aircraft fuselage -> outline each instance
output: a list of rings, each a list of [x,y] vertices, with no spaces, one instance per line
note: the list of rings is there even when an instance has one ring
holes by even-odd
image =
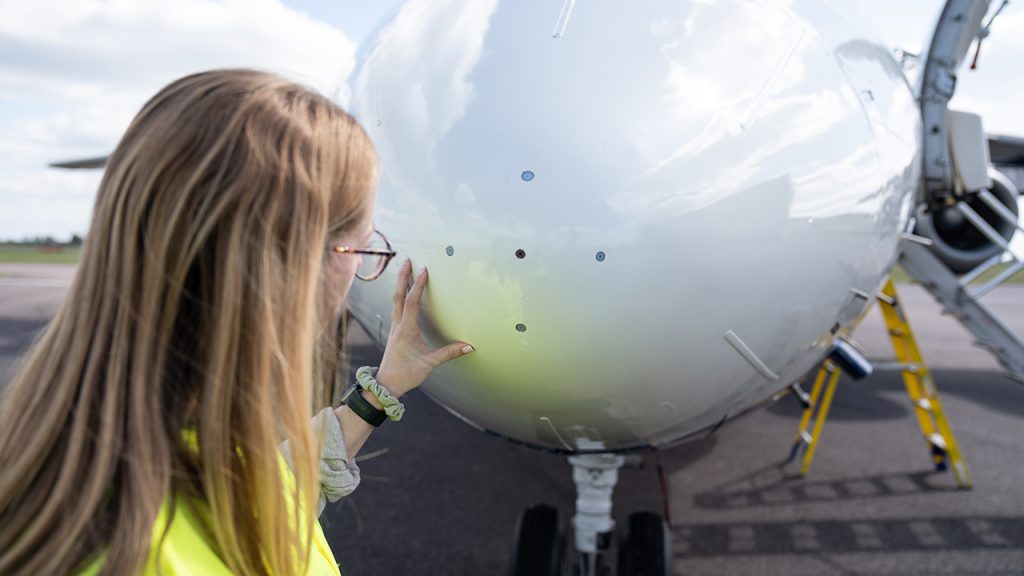
[[[603,452],[671,442],[741,412],[802,377],[823,359],[836,333],[862,314],[892,267],[919,180],[920,117],[911,88],[891,53],[818,1],[618,2],[613,0],[558,3],[467,0],[447,3],[409,2],[367,43],[353,89],[352,107],[378,147],[382,168],[376,220],[400,254],[432,272],[424,308],[432,346],[458,338],[474,344],[478,352],[439,368],[423,388],[433,399],[477,426],[544,449]],[[374,338],[386,339],[395,265],[381,282],[354,286],[350,308]]]

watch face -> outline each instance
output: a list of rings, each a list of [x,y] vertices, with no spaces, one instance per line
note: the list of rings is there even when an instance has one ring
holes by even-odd
[[[352,411],[365,421],[375,427],[378,427],[387,417],[386,412],[375,407],[360,394],[365,389],[357,383],[352,386],[342,399],[342,403],[349,407]]]

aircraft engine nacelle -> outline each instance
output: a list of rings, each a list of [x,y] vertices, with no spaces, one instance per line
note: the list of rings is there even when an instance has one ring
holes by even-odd
[[[662,444],[713,427],[770,396],[813,369],[831,349],[837,333],[864,312],[894,263],[900,238],[908,223],[920,172],[920,116],[911,89],[888,49],[866,37],[846,19],[818,0],[760,1],[525,2],[517,0],[409,1],[361,47],[350,107],[371,136],[382,164],[375,220],[400,254],[432,272],[423,307],[425,336],[433,346],[460,338],[478,350],[435,371],[422,390],[474,426],[538,447],[569,452],[602,452]],[[355,283],[349,301],[354,316],[378,342],[387,338],[396,265],[377,283]]]
[[[947,205],[932,209],[923,203],[918,209],[915,233],[933,240],[932,250],[954,273],[963,274],[1003,251],[1003,247],[998,245],[988,238],[976,227],[953,205]],[[989,169],[988,174],[992,183],[989,191],[1014,214],[1018,216],[1018,191],[1010,179],[996,169]],[[1010,240],[1016,230],[1015,223],[1001,218],[976,195],[965,202],[1005,239]]]

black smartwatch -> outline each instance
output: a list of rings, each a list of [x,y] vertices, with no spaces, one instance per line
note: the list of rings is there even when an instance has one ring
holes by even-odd
[[[361,395],[364,388],[358,383],[354,383],[346,392],[341,399],[342,403],[370,425],[378,427],[386,420],[387,416],[385,411],[377,408]]]

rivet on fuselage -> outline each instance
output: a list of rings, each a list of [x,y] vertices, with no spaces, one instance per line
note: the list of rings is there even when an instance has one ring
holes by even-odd
[[[535,176],[534,171],[526,170],[521,173],[521,179],[525,182],[529,182],[533,180]]]
[[[515,253],[516,258],[520,259],[524,259],[526,256],[526,251],[522,249],[518,249]]]
[[[597,262],[601,262],[605,261],[606,257],[606,253],[602,251],[598,251],[595,256],[595,258]]]
[[[515,326],[516,330],[521,333],[525,333],[527,328],[524,324],[520,323]]]
[[[454,255],[454,247],[450,245],[446,247],[446,253],[449,257]]]

